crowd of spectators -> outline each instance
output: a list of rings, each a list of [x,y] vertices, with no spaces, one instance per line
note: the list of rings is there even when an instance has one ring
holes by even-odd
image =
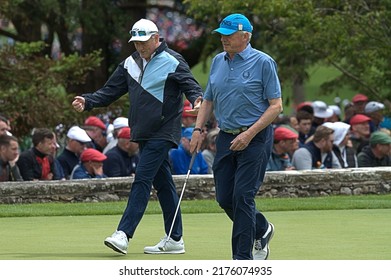
[[[298,105],[291,116],[281,116],[274,121],[274,141],[273,150],[266,171],[299,170],[337,168],[347,168],[391,166],[391,146],[390,119],[384,115],[386,107],[382,102],[370,100],[363,94],[356,94],[351,101],[342,108],[335,105],[328,105],[322,101],[304,102]],[[31,134],[31,147],[21,152],[18,139],[13,135],[10,121],[5,117],[0,115],[0,181],[63,180],[131,176],[135,174],[139,158],[138,144],[131,141],[131,129],[128,125],[128,118],[121,116],[112,121],[96,116],[88,116],[82,125],[68,128],[64,141],[58,141],[57,131],[46,128],[35,128]],[[196,116],[187,112],[192,106],[185,101],[182,114],[182,137],[179,146],[170,151],[169,156],[173,175],[187,174],[191,158],[189,147]],[[212,167],[216,149],[215,142],[220,129],[213,117],[203,129],[204,144],[201,152],[197,155],[189,174],[213,174]]]
[[[390,118],[384,115],[386,107],[382,102],[371,100],[364,94],[358,93],[347,104],[342,107],[335,105],[328,105],[323,101],[309,101],[300,103],[291,116],[281,116],[275,120],[274,151],[269,163],[268,171],[297,170],[339,168],[349,168],[391,166],[391,153]],[[289,128],[294,134],[286,132],[282,137],[280,131],[281,127]],[[288,150],[285,141],[294,141],[297,145]]]

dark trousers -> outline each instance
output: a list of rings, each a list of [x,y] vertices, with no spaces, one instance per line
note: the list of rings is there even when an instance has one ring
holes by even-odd
[[[148,203],[152,186],[156,189],[158,198],[163,214],[165,233],[168,235],[179,199],[172,176],[168,155],[169,150],[173,147],[173,143],[168,141],[160,140],[147,140],[139,143],[140,155],[140,159],[136,169],[135,178],[129,196],[128,202],[118,227],[118,230],[124,231],[128,237],[132,237],[138,225],[142,218]],[[181,213],[179,209],[171,235],[174,240],[179,240],[182,235],[182,224]]]
[[[254,137],[246,149],[236,152],[230,150],[231,141],[237,136],[220,131],[216,141],[217,151],[213,166],[213,170],[216,188],[216,199],[220,206],[226,213],[233,222],[232,235],[232,255],[233,259],[253,259],[252,251],[254,240],[260,238],[266,231],[268,226],[268,222],[264,216],[257,210],[254,199],[264,179],[266,168],[272,148],[273,140],[273,134],[272,127],[269,126]]]

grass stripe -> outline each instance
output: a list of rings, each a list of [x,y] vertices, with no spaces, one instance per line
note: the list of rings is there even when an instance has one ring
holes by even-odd
[[[317,197],[299,198],[257,198],[256,203],[259,210],[268,212],[279,211],[320,210],[337,210],[360,209],[391,209],[391,194],[389,195],[342,196]],[[26,204],[4,204],[0,205],[0,217],[22,217],[45,216],[74,216],[105,215],[118,215],[122,214],[126,204],[125,200],[118,202],[80,203],[48,203]],[[215,200],[192,200],[190,201],[182,201],[181,206],[181,212],[185,214],[192,213],[223,213]],[[150,201],[145,214],[156,214],[161,213],[160,204],[156,201]]]

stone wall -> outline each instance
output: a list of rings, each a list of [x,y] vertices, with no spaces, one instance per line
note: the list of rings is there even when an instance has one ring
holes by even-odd
[[[364,168],[350,169],[272,172],[267,172],[264,182],[257,196],[272,197],[310,197],[334,195],[347,195],[384,194],[391,193],[391,166],[381,168]],[[114,201],[127,199],[133,178],[129,177],[117,178],[63,181],[6,182],[0,183],[0,204],[48,202],[87,202]],[[214,183],[212,175],[190,175],[183,198],[185,200],[214,198]],[[179,193],[182,189],[186,176],[180,175],[173,177]],[[156,199],[156,193],[152,191],[152,199]]]

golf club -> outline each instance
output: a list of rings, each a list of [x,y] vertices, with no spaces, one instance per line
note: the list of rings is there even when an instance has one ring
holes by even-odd
[[[164,251],[165,251],[165,247],[170,237],[177,215],[184,192],[189,176],[197,153],[195,153],[197,152],[193,153],[189,166],[186,176],[184,184],[181,192],[174,216],[172,222],[169,232],[164,241],[163,246],[159,247],[159,250]]]

